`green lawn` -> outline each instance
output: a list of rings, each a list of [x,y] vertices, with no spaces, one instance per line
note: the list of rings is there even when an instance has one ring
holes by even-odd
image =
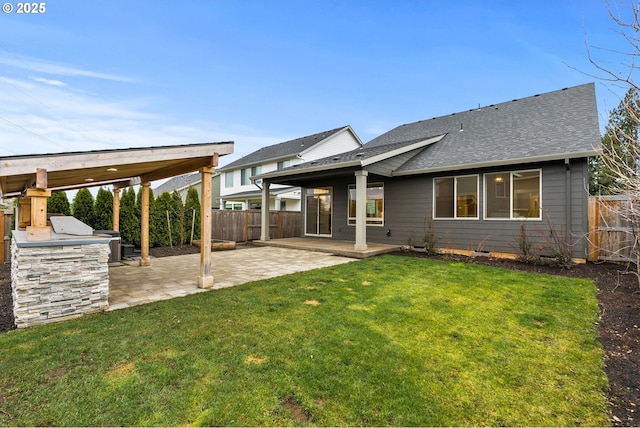
[[[359,425],[419,425],[426,426],[476,425],[595,426],[608,425],[606,399],[607,381],[596,331],[597,307],[594,283],[587,281],[415,258],[385,256],[70,321],[0,335],[0,425],[172,425]]]

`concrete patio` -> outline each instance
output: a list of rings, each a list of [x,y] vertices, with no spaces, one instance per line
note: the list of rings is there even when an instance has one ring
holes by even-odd
[[[282,248],[287,248],[333,254],[339,256],[361,259],[401,250],[399,245],[394,245],[375,243],[367,243],[367,250],[354,250],[354,241],[343,241],[324,238],[305,237],[303,238],[293,238],[273,239],[265,241],[257,240],[252,243],[257,246],[266,246]]]
[[[202,289],[197,287],[197,277],[199,270],[200,254],[156,258],[152,259],[150,266],[139,266],[139,260],[124,261],[122,265],[109,268],[109,310],[120,309],[161,300],[165,300],[197,293],[234,286],[253,281],[350,262],[356,259],[346,257],[297,249],[268,247],[255,247],[243,249],[216,252],[212,252],[212,270],[214,278],[214,289]]]

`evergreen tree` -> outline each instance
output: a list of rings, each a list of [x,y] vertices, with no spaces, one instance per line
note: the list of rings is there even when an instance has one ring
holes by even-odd
[[[99,230],[111,230],[113,227],[113,196],[111,192],[101,187],[98,191],[95,202],[94,209],[94,229]]]
[[[72,212],[74,217],[88,225],[93,227],[94,219],[94,200],[92,195],[88,189],[84,188],[79,190],[76,194],[73,200],[72,207]]]
[[[166,210],[169,210],[170,193],[164,192],[155,200],[153,205],[150,208],[150,235],[149,239],[151,247],[162,246],[169,246],[169,236],[166,215]]]
[[[176,200],[170,193],[165,192],[155,199],[150,216],[150,246],[161,246],[178,245],[180,242],[180,237],[182,225],[180,221],[180,214],[182,207],[180,199]],[[169,225],[171,225],[171,240],[170,242]],[[169,222],[167,220],[167,214],[169,218]]]
[[[633,147],[638,143],[638,128],[640,124],[638,117],[640,113],[640,98],[636,87],[631,87],[617,108],[610,112],[609,121],[605,128],[605,135],[601,138],[602,148],[602,155],[590,159],[590,166],[589,189],[591,195],[608,195],[620,192],[619,174],[612,170],[612,166],[626,168],[630,171],[638,171],[639,162],[635,155],[638,149]],[[604,160],[603,156],[607,157],[610,161]],[[611,162],[612,158],[616,162]]]
[[[190,242],[192,229],[192,223],[193,225],[193,239],[196,240],[200,239],[201,233],[200,221],[201,217],[201,208],[198,191],[193,187],[189,187],[184,206],[184,236],[186,242]],[[195,223],[193,221],[195,211]]]
[[[134,189],[130,187],[122,191],[122,196],[120,200],[120,210],[119,217],[121,237],[122,243],[135,245],[137,235],[139,238],[140,231],[139,222],[136,213],[136,198]]]
[[[179,193],[174,190],[171,195],[172,197],[174,209],[177,211],[176,216],[175,223],[175,227],[172,223],[172,236],[174,236],[174,244],[177,239],[181,247],[184,243],[184,207],[182,199]]]
[[[54,191],[47,202],[47,209],[48,213],[62,214],[69,216],[71,215],[71,208],[66,192],[62,191]]]

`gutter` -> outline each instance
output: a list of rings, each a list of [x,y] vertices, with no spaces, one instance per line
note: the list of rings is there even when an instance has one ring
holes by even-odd
[[[597,155],[597,151],[589,151],[579,152],[524,158],[509,159],[498,161],[492,161],[467,164],[449,165],[440,167],[428,168],[396,172],[392,172],[391,176],[404,176],[431,173],[444,172],[467,169],[475,169],[520,164],[544,162],[578,158],[583,158]]]
[[[356,166],[362,166],[362,161],[357,160],[348,162],[336,164],[325,164],[312,167],[306,167],[302,169],[296,169],[296,166],[289,167],[293,170],[289,171],[282,170],[275,173],[267,173],[259,175],[251,178],[256,179],[265,179],[283,177],[288,177],[306,173],[339,169]]]

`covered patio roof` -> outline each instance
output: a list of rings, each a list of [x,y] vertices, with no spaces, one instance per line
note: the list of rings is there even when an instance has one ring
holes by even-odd
[[[217,164],[217,157],[233,153],[233,142],[218,142],[186,145],[73,152],[54,154],[24,155],[0,157],[0,192],[2,197],[13,197],[22,195],[29,188],[36,187],[39,172],[46,180],[44,187],[50,190],[67,190],[111,184],[118,188],[171,177],[194,171],[204,167],[211,167]]]
[[[202,240],[198,286],[209,289],[213,284],[210,259],[211,237],[211,208],[212,188],[211,178],[218,161],[218,157],[233,153],[234,142],[222,142],[182,145],[93,151],[52,154],[0,157],[0,194],[4,197],[21,197],[18,207],[18,228],[26,231],[26,241],[46,243],[52,241],[51,227],[47,219],[47,200],[55,190],[67,190],[111,184],[114,188],[113,229],[119,231],[119,188],[141,184],[141,266],[150,266],[149,242],[150,182],[199,170],[201,175],[201,228]]]

